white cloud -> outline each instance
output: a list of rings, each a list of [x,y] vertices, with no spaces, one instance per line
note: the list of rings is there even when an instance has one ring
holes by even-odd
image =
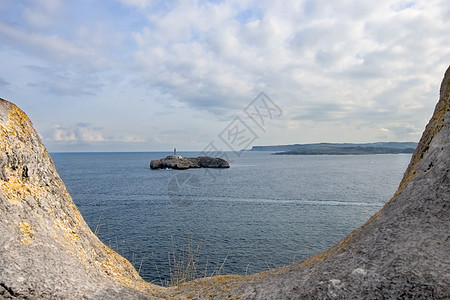
[[[76,142],[77,140],[77,138],[74,131],[69,129],[67,129],[61,126],[59,126],[55,128],[53,132],[53,136],[49,139],[56,141],[57,142]],[[44,139],[47,139],[45,136]]]
[[[28,86],[34,87],[48,94],[53,94],[58,96],[73,97],[77,97],[91,95],[95,95],[101,93],[104,83],[95,75],[80,71],[75,68],[73,69],[60,70],[52,69],[50,72],[49,69],[30,65],[26,67],[31,70],[35,74],[39,74],[38,81],[28,83]]]
[[[76,144],[94,144],[117,143],[126,143],[130,144],[137,143],[147,143],[148,139],[139,135],[121,132],[112,132],[102,127],[98,127],[88,123],[76,123],[68,126],[58,125],[54,125],[50,131],[43,135],[43,140],[50,143],[65,144],[63,143]]]
[[[58,106],[61,113],[69,106],[70,122],[61,115],[53,115],[63,126],[53,138],[62,142],[107,142],[130,141],[169,144],[171,140],[179,138],[186,144],[200,144],[203,137],[222,130],[223,122],[231,120],[261,91],[265,91],[284,111],[283,128],[270,138],[302,143],[302,136],[294,132],[308,126],[314,126],[308,139],[326,140],[337,139],[344,141],[376,137],[418,139],[423,123],[428,119],[437,98],[439,81],[449,62],[450,50],[448,43],[450,11],[443,0],[419,0],[411,2],[399,0],[359,1],[348,0],[328,1],[323,0],[285,1],[195,1],[119,0],[115,2],[70,2],[41,0],[42,4],[29,2],[10,11],[4,5],[0,10],[7,18],[0,22],[1,54],[8,69],[1,77],[8,84],[8,91],[17,90],[15,98],[38,97],[47,101],[47,109]],[[191,131],[178,136],[174,130],[178,124],[194,123],[199,132]],[[77,120],[98,125],[85,128],[73,125]],[[154,121],[165,125],[146,134],[145,128],[155,127]],[[97,111],[87,114],[81,109],[72,109],[76,106]],[[23,61],[33,61],[33,67],[23,65]],[[125,134],[112,134],[123,127]],[[18,52],[27,58],[18,60]],[[44,104],[40,115],[45,116]],[[127,106],[138,108],[129,111]]]
[[[0,87],[5,87],[11,84],[8,83],[10,82],[8,82],[4,79],[1,77],[0,78]]]
[[[288,9],[283,12],[280,4],[268,4],[261,19],[245,23],[237,22],[235,18],[238,13],[232,5],[202,5],[184,2],[163,15],[152,15],[150,19],[153,25],[133,34],[139,47],[136,57],[138,64],[149,69],[147,81],[194,106],[204,107],[203,94],[208,98],[227,98],[231,92],[234,98],[256,93],[258,88],[287,88],[298,90],[307,85],[318,86],[319,81],[328,86],[330,81],[341,81],[338,77],[350,77],[361,83],[361,75],[376,79],[386,76],[396,80],[405,75],[413,66],[417,55],[427,57],[428,52],[437,51],[423,46],[417,36],[424,29],[428,37],[430,25],[434,23],[434,11],[423,13],[424,7],[397,4],[404,8],[396,11],[392,7],[392,2],[382,1],[376,5],[370,4],[353,6],[354,2],[334,5],[327,3],[300,6],[296,3],[287,3]],[[328,102],[327,98],[334,97],[317,90],[317,97],[308,101]],[[386,88],[383,83],[374,87],[372,82],[372,96],[382,93]],[[437,37],[446,32],[442,24],[435,29]],[[226,107],[228,103],[208,101],[213,105]],[[302,74],[298,80],[293,80],[297,74]],[[408,48],[403,42],[411,43]],[[331,94],[336,95],[334,89]]]
[[[141,137],[135,136],[126,136],[123,138],[118,140],[120,141],[128,143],[142,143],[147,142],[147,140]]]
[[[72,60],[72,62],[86,62],[95,67],[101,67],[109,64],[105,58],[95,52],[95,49],[66,40],[56,35],[46,35],[25,30],[0,21],[0,36],[10,41],[11,44],[16,45],[20,45],[24,48],[20,50],[27,50],[44,58],[51,61],[57,59],[58,61],[68,63]]]
[[[137,7],[141,9],[144,9],[151,5],[151,4],[156,1],[150,0],[117,0],[121,3],[128,6],[132,6]]]
[[[58,16],[61,13],[62,5],[61,1],[57,0],[34,0],[29,2],[29,6],[25,7],[23,11],[23,16],[27,23],[34,27],[44,28],[49,26],[54,23],[54,18]]]
[[[44,140],[47,140],[51,142],[76,143],[92,143],[103,142],[107,140],[103,137],[102,130],[104,129],[97,127],[93,127],[92,125],[84,123],[78,123],[73,126],[69,127],[65,127],[60,125],[55,126],[52,131],[49,135],[44,136]]]

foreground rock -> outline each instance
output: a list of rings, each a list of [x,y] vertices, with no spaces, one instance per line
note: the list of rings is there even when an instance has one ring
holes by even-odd
[[[87,226],[71,199],[57,173],[49,156],[25,114],[10,102],[0,101],[0,298],[13,299],[261,299],[450,299],[450,109],[450,67],[441,86],[440,100],[414,154],[398,190],[390,201],[366,223],[329,250],[296,264],[247,276],[219,276],[192,281],[174,288],[162,288],[143,281],[134,270],[130,263],[100,242]]]
[[[27,116],[12,103],[0,99],[0,298],[35,299],[112,299],[128,299],[151,298],[152,291],[160,288],[142,280],[129,262],[106,246],[93,234],[75,206],[56,170],[50,157]]]
[[[228,168],[230,167],[229,163],[225,160],[220,158],[215,158],[207,156],[196,157],[196,158],[183,157],[175,155],[172,155],[165,158],[157,160],[152,160],[150,164],[150,169],[178,169],[201,168]]]

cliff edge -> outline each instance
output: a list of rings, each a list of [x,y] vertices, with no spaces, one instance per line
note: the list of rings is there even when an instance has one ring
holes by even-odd
[[[0,100],[0,298],[23,299],[27,298],[106,299],[362,299],[450,299],[450,174],[450,66],[442,82],[439,101],[432,117],[425,130],[397,191],[384,207],[363,225],[329,250],[296,264],[246,276],[226,275],[200,279],[172,288],[162,288],[143,281],[134,270],[130,263],[100,242],[87,226],[71,199],[50,158],[26,115],[10,102]]]
[[[129,262],[106,246],[92,233],[74,204],[55,168],[51,159],[28,117],[18,108],[10,102],[0,99],[0,278],[0,298],[36,299],[43,298],[84,299],[82,298],[101,299],[116,297],[136,299],[150,294],[157,287],[143,281]]]

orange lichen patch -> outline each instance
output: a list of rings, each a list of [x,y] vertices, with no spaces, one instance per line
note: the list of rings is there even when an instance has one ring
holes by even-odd
[[[13,104],[8,116],[8,120],[6,123],[7,128],[11,129],[9,134],[14,134],[15,137],[20,138],[29,137],[37,134],[33,127],[31,122],[26,114],[16,106]],[[16,139],[23,147],[24,143],[19,139]]]
[[[304,260],[305,261],[300,262],[300,264],[308,265],[312,265],[316,263],[317,262],[322,261],[330,256],[334,251],[333,252],[331,248],[330,250],[325,251],[314,256]],[[350,239],[350,236],[349,237]]]
[[[140,277],[134,268],[129,261],[124,258],[108,247],[104,245],[102,253],[106,255],[107,259],[101,262],[100,261],[96,261],[99,266],[103,271],[107,277],[112,277],[117,281],[129,287],[131,287],[141,291],[144,291],[157,286],[153,286],[153,284],[146,282]]]
[[[54,234],[55,240],[70,254],[77,257],[81,260],[83,264],[87,265],[91,262],[91,257],[89,251],[85,251],[80,240],[79,234],[82,229],[84,223],[80,214],[74,214],[74,216],[70,217],[70,221],[68,215],[61,214],[53,220],[53,224]]]
[[[383,209],[381,209],[381,210],[374,214],[366,223],[349,234],[346,238],[342,240],[331,248],[325,251],[314,256],[304,260],[299,264],[312,265],[318,261],[322,261],[327,258],[334,254],[335,252],[341,248],[345,247],[353,238],[356,234],[367,226],[371,223],[381,215],[383,211]]]
[[[355,234],[364,228],[370,221],[370,219],[367,223],[351,232],[347,237],[335,245],[331,248],[325,251],[315,255],[300,262],[300,264],[309,265],[309,266],[314,264],[320,261],[322,261],[333,255],[339,249],[344,247],[351,241]],[[376,217],[374,215],[372,218]]]
[[[432,117],[427,125],[409,165],[399,186],[399,188],[394,196],[398,195],[405,186],[409,182],[413,179],[417,172],[416,167],[428,150],[431,142],[438,132],[447,127],[445,120],[446,115],[450,110],[450,74],[446,74],[441,86],[440,96],[440,100],[436,106],[434,113]],[[446,73],[450,73],[450,69]]]
[[[0,189],[2,193],[9,201],[13,205],[21,205],[21,201],[25,199],[27,196],[31,196],[38,200],[42,199],[46,193],[45,189],[37,185],[35,185],[29,182],[24,182],[19,178],[13,175],[10,175],[7,181],[0,180]]]
[[[16,106],[12,104],[6,122],[2,124],[0,122],[0,150],[4,155],[11,156],[17,155],[16,151],[30,154],[33,156],[38,156],[44,152],[46,152],[44,147],[40,141],[39,137],[27,115]],[[16,168],[21,166],[9,166]],[[37,145],[40,147],[32,147]]]
[[[20,153],[30,153],[34,156],[38,155],[35,150],[28,145],[28,141],[36,139],[39,139],[37,134],[27,116],[18,108],[14,105],[12,105],[8,115],[8,119],[4,124],[0,124],[0,150],[4,157],[9,157],[14,156],[16,151]],[[16,177],[22,177],[23,167],[27,166],[15,165],[5,165],[3,171],[5,176],[7,180],[11,174]]]
[[[83,265],[90,266],[93,264],[102,271],[105,277],[111,278],[129,287],[145,292],[152,290],[156,287],[153,284],[145,282],[138,274],[130,262],[108,247],[102,244],[98,238],[93,234],[85,223],[81,215],[73,204],[73,203],[67,204],[73,212],[69,220],[69,216],[61,216],[55,219],[53,224],[55,240],[66,249],[69,254],[75,256],[80,259]],[[92,240],[85,240],[88,235],[92,235]]]
[[[24,141],[30,139],[30,137],[35,136],[37,137],[37,134],[33,127],[31,122],[24,112],[20,110],[16,105],[12,105],[10,111],[8,115],[8,119],[4,125],[0,124],[0,140],[2,141],[1,146],[1,150],[8,152],[15,148],[24,149],[25,145]]]
[[[31,225],[29,223],[25,222],[20,222],[18,226],[20,230],[23,234],[23,239],[22,237],[21,242],[25,245],[31,245],[33,242],[34,238],[33,233],[33,229]]]
[[[201,278],[181,284],[177,286],[155,289],[149,293],[153,296],[165,299],[174,299],[178,300],[185,299],[224,299],[226,294],[245,282],[250,280],[256,276],[263,274],[263,273],[253,275],[253,277],[241,275],[223,275]],[[240,296],[232,296],[225,299],[240,299]]]
[[[161,288],[141,279],[131,263],[103,244],[91,231],[76,207],[54,167],[52,160],[26,114],[13,104],[9,104],[6,108],[8,112],[8,117],[0,121],[0,158],[5,160],[1,171],[0,192],[10,204],[33,209],[30,214],[44,218],[42,214],[46,214],[46,224],[52,224],[50,228],[55,241],[64,251],[77,258],[87,269],[94,268],[101,271],[97,274],[102,274],[125,285],[147,293],[158,293]],[[25,220],[17,225],[22,234],[18,237],[23,244],[29,245],[35,242],[34,229]],[[35,159],[39,160],[39,170],[27,170],[31,166],[36,167]],[[46,176],[43,183],[41,176]],[[41,174],[42,170],[46,174]]]

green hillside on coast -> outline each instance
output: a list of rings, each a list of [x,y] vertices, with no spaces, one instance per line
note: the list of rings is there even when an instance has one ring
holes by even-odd
[[[283,145],[269,146],[254,146],[250,151],[268,151],[275,152],[274,155],[358,155],[381,154],[390,154],[413,153],[417,146],[417,143],[411,142],[377,142],[375,143],[326,143],[304,144]]]

